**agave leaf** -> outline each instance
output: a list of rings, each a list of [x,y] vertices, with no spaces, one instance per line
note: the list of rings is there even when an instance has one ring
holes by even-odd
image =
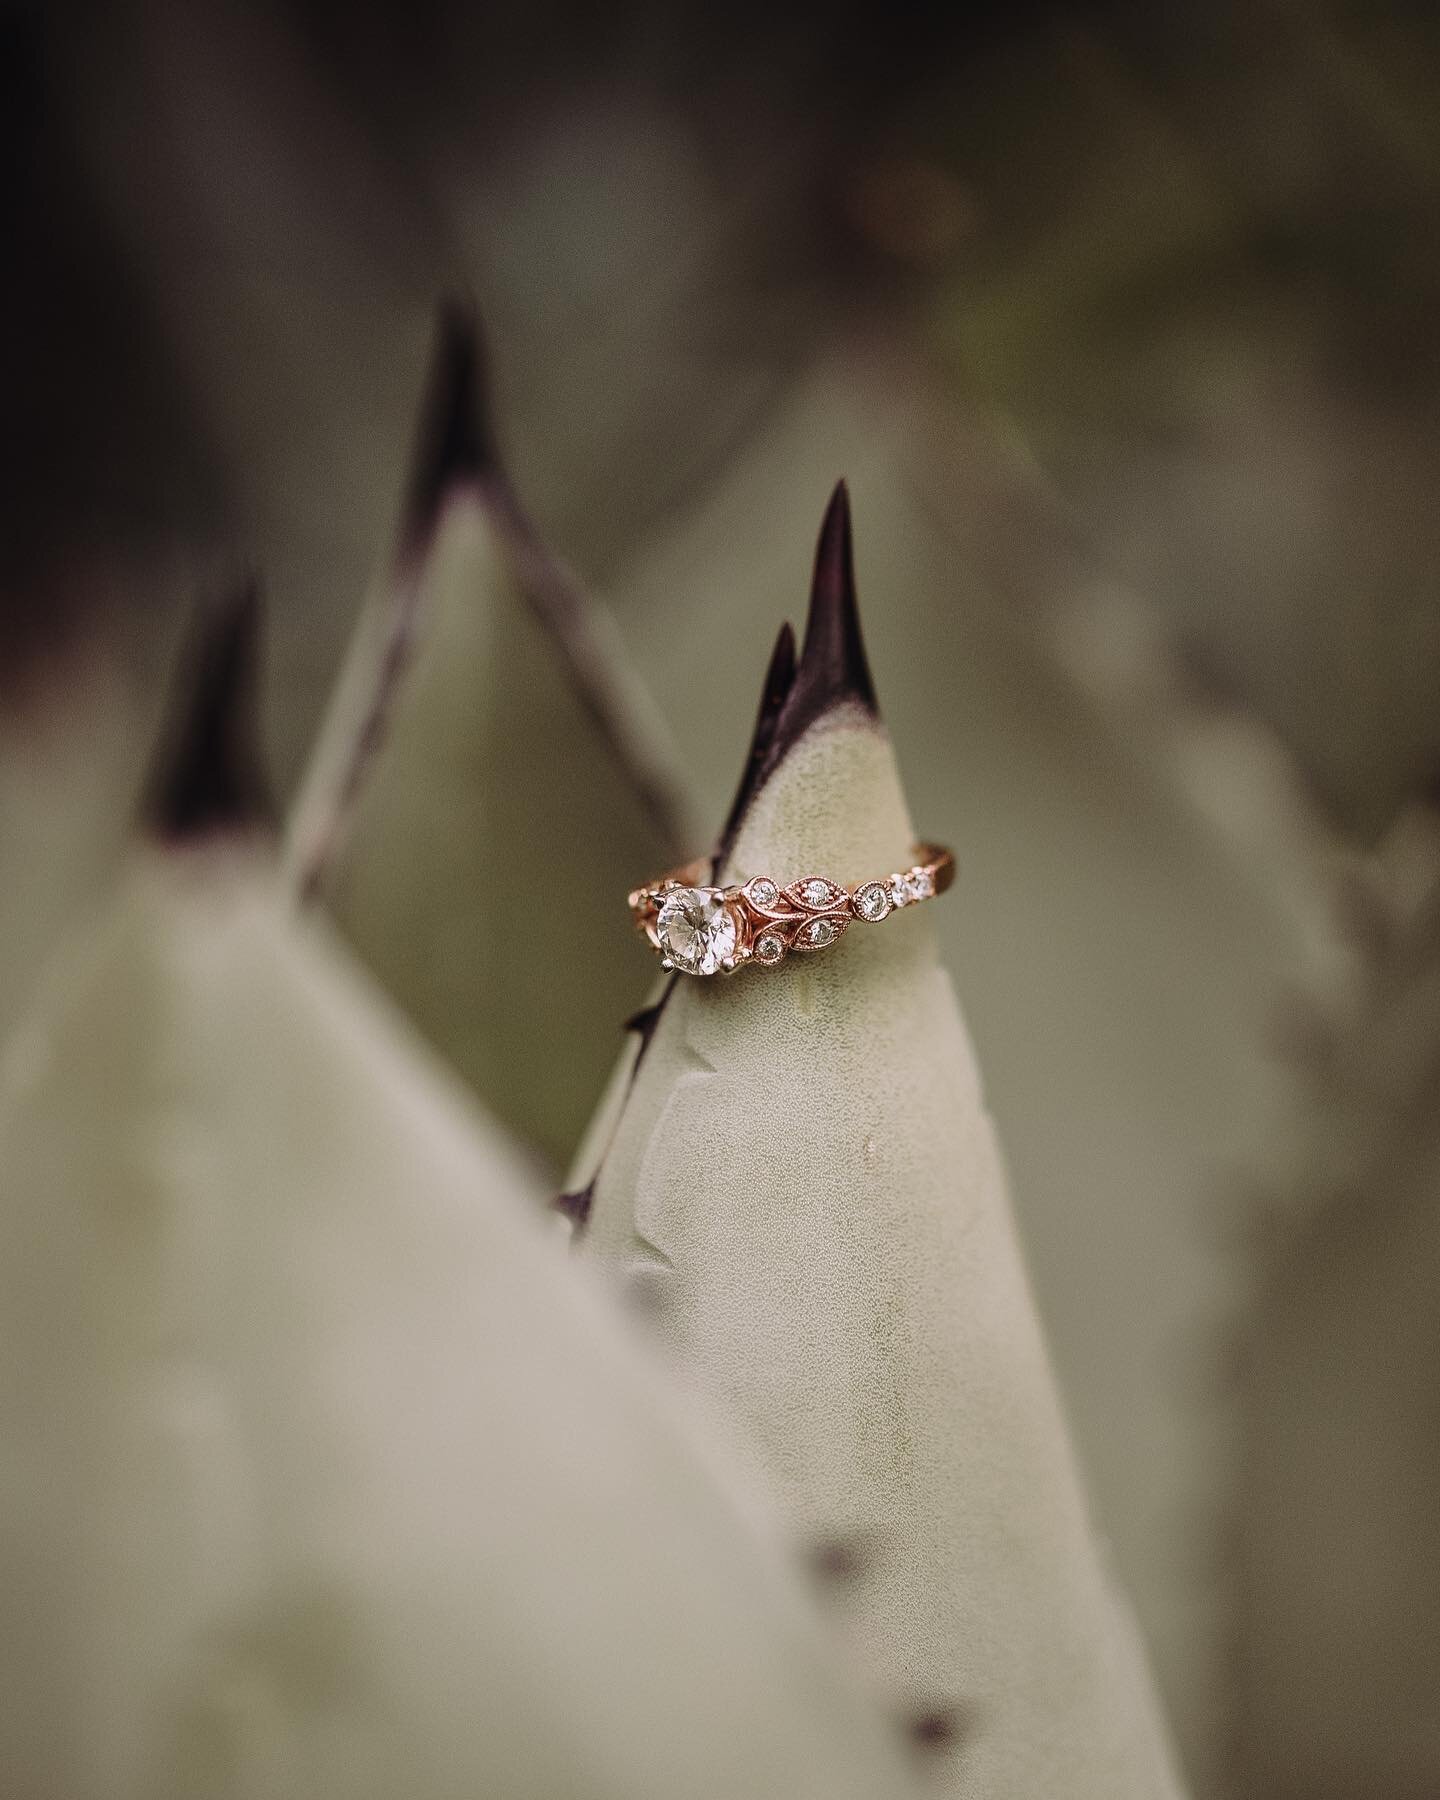
[[[684,1364],[749,1426],[797,1541],[865,1546],[865,1561],[847,1596],[844,1621],[876,1684],[940,1749],[951,1792],[1147,1797],[1177,1792],[1144,1662],[1104,1571],[1088,1520],[1017,1243],[999,1155],[967,1035],[922,907],[873,928],[854,926],[831,952],[724,983],[676,979],[650,1033],[624,1108],[593,1181],[582,1250],[624,1278],[669,1288],[664,1320]],[[719,858],[723,880],[822,873],[848,883],[908,865],[914,835],[889,742],[874,713],[849,577],[848,515],[841,490],[826,519],[803,654],[779,708],[772,689]]]
[[[653,542],[609,592],[653,693],[686,697],[671,722],[713,819],[722,815],[755,682],[754,647],[806,575],[794,523],[843,469],[867,523],[860,551],[870,648],[885,672],[885,717],[905,753],[908,794],[922,831],[961,846],[963,867],[956,896],[933,909],[932,927],[961,991],[1007,1151],[1023,1240],[1090,1492],[1155,1657],[1165,1699],[1199,1777],[1228,1694],[1229,1581],[1218,1553],[1236,1476],[1234,1394],[1212,1378],[1252,1294],[1251,1274],[1215,1227],[1240,1172],[1290,1152],[1296,1132],[1266,1033],[1278,982],[1310,963],[1330,850],[1279,747],[1219,704],[1189,700],[1163,636],[1122,610],[1117,585],[1014,441],[948,408],[901,345],[852,339],[822,346],[786,398],[691,512]],[[683,633],[668,627],[681,587],[691,595]]]
[[[0,1419],[8,1454],[0,1580],[10,1600],[0,1653],[6,1791],[73,1796],[456,1796],[880,1795],[904,1790],[898,1747],[827,1662],[818,1629],[711,1459],[608,1310],[526,1216],[531,1177],[466,1093],[414,1039],[319,920],[298,916],[257,817],[253,763],[234,711],[252,655],[253,605],[223,619],[175,753],[152,788],[149,840],[134,850],[123,883],[48,977],[0,1072]]]
[[[396,564],[368,607],[292,817],[289,856],[297,885],[324,899],[357,951],[422,1030],[516,1134],[556,1160],[570,1154],[615,1052],[614,1020],[630,1010],[643,986],[645,962],[636,946],[595,923],[610,896],[679,856],[683,810],[661,734],[595,608],[535,537],[494,454],[479,398],[473,321],[453,312],[443,324],[432,399]]]

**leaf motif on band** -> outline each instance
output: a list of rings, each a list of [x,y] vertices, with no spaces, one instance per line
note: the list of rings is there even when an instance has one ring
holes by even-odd
[[[784,897],[806,913],[829,912],[837,908],[848,908],[849,896],[845,890],[826,878],[811,876],[796,881],[784,890]]]
[[[812,952],[827,948],[843,934],[848,924],[848,918],[839,914],[831,913],[813,919],[804,925],[793,935],[792,946],[795,950]]]

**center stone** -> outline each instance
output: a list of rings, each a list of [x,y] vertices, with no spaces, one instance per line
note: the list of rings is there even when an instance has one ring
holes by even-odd
[[[662,952],[681,970],[698,975],[713,975],[734,955],[738,939],[734,913],[725,905],[720,890],[712,888],[680,888],[666,895],[660,906],[656,920],[656,930]]]

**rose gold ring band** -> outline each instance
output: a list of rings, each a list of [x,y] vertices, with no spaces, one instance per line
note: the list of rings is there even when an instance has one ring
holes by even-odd
[[[938,896],[953,884],[956,863],[950,850],[929,843],[915,846],[915,862],[907,869],[847,888],[820,875],[803,877],[784,886],[767,876],[756,876],[742,884],[723,887],[705,883],[709,860],[700,859],[632,892],[627,899],[637,925],[660,956],[664,968],[701,976],[728,974],[748,965],[777,966],[792,952],[814,953],[834,944],[854,920],[876,924],[901,907]]]

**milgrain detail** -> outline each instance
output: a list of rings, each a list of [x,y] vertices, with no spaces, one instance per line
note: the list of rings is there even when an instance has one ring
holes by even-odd
[[[775,967],[792,952],[813,953],[833,946],[854,920],[877,924],[898,909],[939,896],[953,883],[955,866],[952,854],[937,845],[916,846],[916,862],[907,868],[848,888],[824,876],[808,875],[783,886],[769,876],[757,876],[739,885],[720,887],[701,883],[706,863],[701,859],[629,894],[628,902],[637,923],[668,970],[702,976],[733,972],[751,963]]]

